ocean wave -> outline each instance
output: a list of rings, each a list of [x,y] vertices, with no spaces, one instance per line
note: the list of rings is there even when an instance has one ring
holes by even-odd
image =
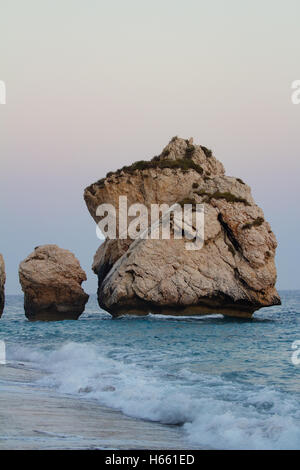
[[[29,361],[31,365],[47,372],[39,381],[39,385],[55,388],[59,392],[98,400],[102,405],[119,410],[129,416],[165,424],[182,425],[190,444],[225,449],[296,449],[300,447],[300,405],[297,396],[287,392],[279,391],[274,388],[233,381],[219,376],[192,372],[187,366],[175,371],[172,367],[168,367],[168,356],[161,362],[137,363],[132,356],[129,360],[121,354],[112,356],[110,348],[99,344],[70,342],[53,351],[16,347],[11,353],[11,359],[18,361]]]

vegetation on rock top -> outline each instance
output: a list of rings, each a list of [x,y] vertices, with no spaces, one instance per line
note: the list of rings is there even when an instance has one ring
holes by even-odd
[[[246,204],[244,205],[250,206],[250,203],[244,198],[239,197],[229,192],[224,192],[216,191],[213,193],[209,193],[204,190],[199,190],[201,191],[196,191],[196,194],[200,196],[207,196],[206,202],[210,201],[212,199],[224,199],[228,202],[236,203],[240,202]]]
[[[193,170],[202,175],[203,173],[203,168],[195,163],[190,157],[184,156],[186,157],[174,160],[168,159],[160,159],[159,157],[155,157],[149,161],[141,160],[136,162],[129,166],[125,166],[119,169],[114,172],[107,173],[106,178],[113,176],[119,176],[122,172],[128,174],[133,174],[137,170],[142,171],[140,170],[158,169],[156,168],[163,169],[167,168],[172,169],[180,169],[185,172]],[[97,186],[104,187],[105,177],[96,182]]]

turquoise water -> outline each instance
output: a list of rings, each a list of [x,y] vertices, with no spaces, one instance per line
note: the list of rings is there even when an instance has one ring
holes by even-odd
[[[44,372],[36,379],[39,386],[56,393],[67,394],[77,398],[91,399],[107,407],[119,410],[127,416],[181,427],[184,436],[192,446],[234,449],[270,448],[275,449],[300,448],[300,393],[299,380],[300,366],[292,363],[292,343],[300,338],[300,291],[281,291],[282,305],[258,311],[252,321],[233,320],[217,315],[210,317],[184,318],[159,316],[111,318],[108,314],[100,311],[94,296],[89,301],[85,314],[77,321],[28,323],[24,315],[21,296],[7,296],[5,312],[0,322],[0,338],[6,342],[7,360],[16,363],[22,361],[26,366]]]

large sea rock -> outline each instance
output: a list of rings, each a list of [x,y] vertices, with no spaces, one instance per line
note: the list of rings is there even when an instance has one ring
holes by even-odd
[[[84,196],[89,212],[97,223],[101,220],[96,214],[97,207],[103,203],[111,203],[118,209],[119,196],[127,195],[128,205],[139,202],[150,208],[151,203],[167,204],[184,203],[204,204],[205,230],[205,240],[203,248],[197,251],[185,250],[186,239],[155,240],[151,239],[123,240],[106,240],[99,248],[94,258],[93,269],[98,276],[98,299],[100,307],[114,315],[155,313],[184,315],[221,313],[225,315],[248,318],[259,308],[280,304],[280,298],[275,288],[276,270],[274,259],[277,242],[269,224],[265,219],[263,212],[255,203],[252,197],[250,187],[238,178],[226,176],[223,166],[206,147],[194,145],[192,139],[186,140],[175,137],[163,150],[161,154],[150,161],[141,161],[112,173],[86,188]]]
[[[81,286],[82,282],[86,280],[86,274],[82,269],[78,260],[70,251],[60,248],[56,245],[43,245],[35,248],[34,252],[29,255],[25,260],[20,263],[19,270],[19,275],[20,281],[24,295],[24,302],[25,314],[29,320],[56,320],[77,319],[83,312],[89,297],[84,291]]]
[[[2,255],[0,253],[0,317],[1,317],[3,312],[5,300],[5,290],[4,288],[6,279],[5,268],[4,260]]]

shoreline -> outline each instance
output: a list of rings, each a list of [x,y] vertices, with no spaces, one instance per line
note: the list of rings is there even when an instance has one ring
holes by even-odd
[[[22,368],[22,364],[14,364],[0,365],[0,420],[1,424],[0,437],[0,450],[15,450],[22,449],[26,450],[75,449],[188,449],[192,448],[186,441],[182,429],[177,426],[167,425],[131,418],[124,415],[119,411],[99,405],[96,401],[59,394],[53,390],[40,387],[29,382],[37,376],[39,372]]]

